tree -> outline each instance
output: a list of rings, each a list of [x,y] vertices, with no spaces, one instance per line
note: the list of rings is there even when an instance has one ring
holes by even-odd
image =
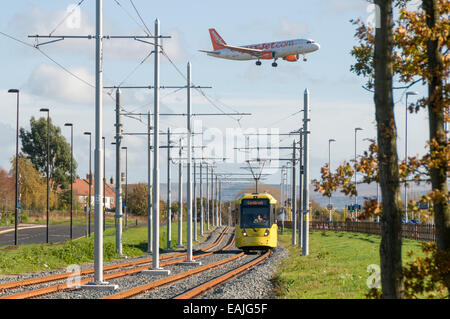
[[[38,209],[44,207],[46,200],[46,183],[44,178],[40,176],[40,175],[31,161],[19,155],[18,166],[19,164],[19,177],[18,182],[20,186],[21,202],[21,208]],[[52,190],[49,194],[49,206],[52,208],[56,208],[58,204],[58,199],[56,193]],[[11,161],[12,166],[10,174],[15,182],[15,157]]]
[[[50,151],[49,156],[49,174],[53,184],[52,186],[54,190],[58,185],[65,189],[67,188],[70,182],[70,161],[71,157],[70,146],[61,134],[61,129],[53,124],[50,117],[50,123],[49,132],[50,130],[49,147]],[[47,159],[47,119],[42,117],[37,120],[33,117],[30,118],[30,131],[20,128],[20,137],[22,145],[21,151],[25,157],[31,161],[42,175],[46,175]],[[77,163],[73,159],[73,177],[76,178],[76,171]]]
[[[0,200],[2,201],[0,206],[7,210],[12,209],[13,211],[14,207],[15,193],[14,185],[14,181],[9,175],[7,171],[2,168],[0,168]]]
[[[147,200],[147,185],[142,183],[138,183],[132,190],[128,195],[128,201],[127,206],[128,212],[134,215],[143,216],[147,216],[147,209],[148,205]]]

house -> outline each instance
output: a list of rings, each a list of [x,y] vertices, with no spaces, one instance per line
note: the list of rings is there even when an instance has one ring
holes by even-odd
[[[89,202],[89,180],[88,175],[86,179],[82,179],[78,178],[79,179],[74,180],[73,186],[73,190],[76,200],[80,203],[83,211]],[[114,186],[107,183],[105,185],[105,207],[107,211],[111,211],[115,210],[115,195]],[[93,211],[94,205],[94,192],[95,186],[94,181],[92,178],[91,193],[91,208]]]

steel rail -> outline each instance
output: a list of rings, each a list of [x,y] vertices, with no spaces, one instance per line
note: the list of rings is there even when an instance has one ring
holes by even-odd
[[[0,291],[2,290],[18,288],[26,286],[33,285],[65,279],[75,274],[73,273],[68,273],[53,275],[37,278],[27,279],[20,281],[5,283],[0,286]],[[62,284],[33,290],[11,295],[3,296],[0,299],[11,299],[30,298],[73,288],[66,283]],[[127,262],[115,265],[106,266],[103,270],[108,271],[133,266],[151,263],[153,258],[148,258],[142,260]],[[231,226],[227,226],[216,241],[209,246],[196,251],[196,253],[209,250],[217,246],[221,241]],[[180,252],[160,257],[160,260],[165,260],[188,255],[184,252]],[[94,267],[80,272],[80,276],[91,274],[94,272]],[[110,277],[110,275],[119,274],[119,272],[105,276],[110,279],[117,277]],[[148,267],[142,267],[138,270],[140,271]],[[79,284],[84,285],[84,279]],[[120,273],[127,275],[126,271]],[[90,280],[93,278],[89,278],[85,280]],[[177,262],[181,262],[179,258]]]
[[[205,283],[186,292],[174,298],[175,299],[189,299],[194,298],[223,283],[237,276],[255,266],[263,261],[269,257],[272,251],[268,251],[263,255],[256,259],[223,275]]]
[[[124,299],[128,298],[144,293],[149,290],[167,285],[194,275],[211,269],[230,262],[235,260],[245,255],[246,253],[242,252],[234,256],[218,261],[214,263],[203,266],[190,270],[186,272],[177,274],[154,282],[149,283],[121,292],[114,294],[102,299]],[[221,250],[226,250],[230,248],[234,243],[234,238],[231,243]],[[214,253],[211,252],[198,256],[197,259]]]

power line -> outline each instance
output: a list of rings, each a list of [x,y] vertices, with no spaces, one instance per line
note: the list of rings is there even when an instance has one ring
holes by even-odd
[[[130,2],[132,5],[134,9],[140,20],[144,26],[147,31],[148,34],[151,35],[152,35],[151,31],[150,31],[145,22],[142,18],[139,12],[133,2],[133,0],[130,0]]]
[[[72,11],[67,14],[60,23],[58,23],[56,27],[48,34],[51,35],[55,32],[57,28],[63,24],[67,19],[69,17],[74,13],[76,9],[80,7],[81,5],[85,0],[81,0],[72,10]]]
[[[146,29],[124,8],[118,0],[114,0],[114,1],[126,14],[134,23],[148,35],[152,35],[148,33]]]

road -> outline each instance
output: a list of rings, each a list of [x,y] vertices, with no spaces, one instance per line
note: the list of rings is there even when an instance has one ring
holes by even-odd
[[[24,244],[33,244],[46,243],[46,225],[34,225],[28,224],[19,226],[18,237],[19,245]],[[49,242],[54,243],[66,241],[70,238],[70,232],[69,225],[49,225]],[[0,246],[14,245],[14,226],[0,227]],[[75,239],[86,235],[86,225],[73,225],[73,238]],[[91,225],[91,234],[95,228]]]

